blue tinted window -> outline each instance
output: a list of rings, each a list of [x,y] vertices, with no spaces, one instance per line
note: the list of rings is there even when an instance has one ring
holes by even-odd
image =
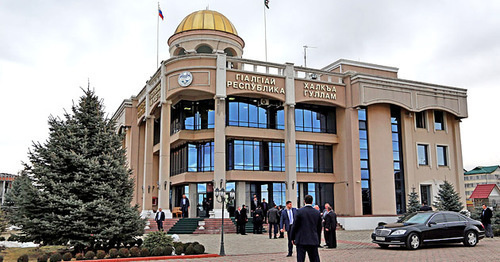
[[[239,105],[239,126],[244,126],[248,127],[249,125],[249,113],[248,104],[240,102]]]
[[[209,130],[210,128],[214,128],[215,116],[215,111],[213,110],[209,110],[208,113],[208,126]]]
[[[369,181],[367,180],[362,180],[361,183],[362,188],[367,189],[369,188]]]
[[[259,124],[258,128],[267,128],[267,114],[265,109],[259,107],[258,109],[259,119],[258,117]]]
[[[252,127],[258,127],[258,111],[256,106],[251,104],[248,104],[249,120],[249,126]]]
[[[358,110],[358,120],[366,120],[366,111],[365,109],[362,109]]]
[[[279,129],[284,129],[285,122],[284,117],[284,110],[280,110],[278,111],[277,112],[277,118],[276,123],[277,121],[276,128]]]
[[[364,179],[369,179],[369,171],[365,169],[362,169],[361,172],[361,178]]]
[[[229,102],[229,109],[228,113],[229,117],[229,125],[238,125],[239,114],[238,113],[238,102]]]
[[[197,158],[198,154],[197,150],[196,145],[192,144],[189,144],[188,147],[188,172],[197,172],[198,165],[197,164]]]
[[[303,121],[303,110],[301,109],[295,109],[295,120],[296,130],[299,131],[303,131],[304,122]]]

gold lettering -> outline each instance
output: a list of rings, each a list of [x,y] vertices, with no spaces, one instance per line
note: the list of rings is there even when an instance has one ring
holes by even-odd
[[[275,85],[275,79],[273,78],[271,78],[271,85]]]

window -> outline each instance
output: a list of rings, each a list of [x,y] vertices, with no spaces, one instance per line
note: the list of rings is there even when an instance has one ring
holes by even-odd
[[[418,153],[418,164],[421,165],[428,165],[428,145],[420,144],[417,145]]]
[[[450,213],[445,213],[444,215],[447,222],[459,222],[463,220],[458,216],[458,215]]]
[[[259,99],[232,97],[228,97],[227,125],[230,126],[261,128],[284,129],[284,111],[278,101],[268,101],[270,102],[262,105]]]
[[[227,146],[227,170],[247,170],[258,171],[256,170],[283,172],[285,171],[285,146],[283,142],[236,140],[229,140]],[[297,144],[296,149],[297,158],[296,159],[296,172],[323,173],[333,173],[333,161],[332,146],[308,144]]]
[[[434,124],[435,130],[445,130],[444,115],[443,111],[434,110]]]
[[[203,142],[201,143],[191,143],[185,144],[179,147],[172,150],[170,155],[171,161],[170,170],[171,176],[186,172],[209,172],[214,170],[214,142]]]
[[[426,121],[426,116],[425,111],[421,112],[416,112],[415,115],[416,127],[419,128],[427,128]]]
[[[317,173],[333,173],[333,162],[332,147],[324,145],[304,144],[296,144],[296,172]]]
[[[436,214],[430,221],[430,222],[434,222],[438,224],[440,223],[444,223],[446,222],[445,218],[443,214]]]
[[[210,129],[214,128],[215,121],[214,100],[210,99],[211,100],[191,101],[181,101],[172,107],[171,120],[171,134],[177,133],[181,130],[193,130]]]
[[[395,188],[396,204],[396,208],[397,214],[403,214],[406,210],[405,182],[404,175],[403,150],[402,152],[400,143],[401,131],[401,108],[395,106],[391,106],[391,124],[392,142],[393,158],[394,178]]]
[[[420,191],[421,199],[421,203],[426,203],[430,206],[432,204],[431,191],[431,185],[420,185]]]
[[[358,109],[359,140],[360,146],[361,185],[362,191],[362,196],[363,214],[372,214],[371,207],[370,179],[369,156],[367,128],[367,113],[366,108]]]
[[[327,133],[336,133],[335,127],[336,123],[335,116],[335,108],[329,107],[325,107],[309,105],[298,105],[295,109],[295,127],[296,131],[308,132]]]
[[[437,149],[437,161],[438,166],[448,166],[448,162],[447,157],[448,155],[447,150],[447,146],[439,146],[438,144]]]
[[[210,46],[206,45],[203,45],[199,46],[196,50],[197,53],[206,53],[210,54],[213,53],[213,49]]]

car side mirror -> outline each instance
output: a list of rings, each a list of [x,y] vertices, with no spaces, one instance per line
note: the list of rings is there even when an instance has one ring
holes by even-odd
[[[433,225],[436,225],[438,223],[434,222],[429,222],[428,225],[429,227]]]

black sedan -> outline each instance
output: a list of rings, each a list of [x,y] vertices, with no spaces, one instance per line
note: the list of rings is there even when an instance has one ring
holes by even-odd
[[[463,242],[465,246],[475,246],[480,239],[484,238],[485,234],[485,229],[481,222],[474,220],[456,212],[444,211],[436,212],[420,212],[414,213],[406,217],[401,223],[387,224],[382,224],[377,227],[372,234],[372,242],[377,244],[382,248],[386,248],[390,245],[395,245],[404,246],[409,249],[413,250],[418,248],[423,244],[446,242],[448,243],[459,242]]]

